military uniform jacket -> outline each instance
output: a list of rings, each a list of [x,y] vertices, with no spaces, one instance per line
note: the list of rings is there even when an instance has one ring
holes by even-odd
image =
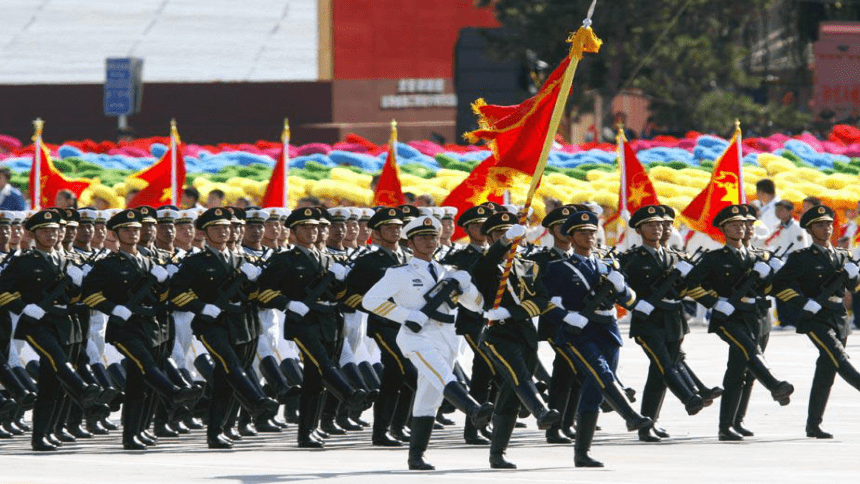
[[[746,277],[759,277],[752,272],[753,265],[761,259],[757,254],[746,249],[747,255],[743,260],[737,252],[725,245],[722,249],[713,250],[705,253],[686,278],[688,289],[687,295],[706,307],[713,307],[720,298],[732,298],[736,289]],[[753,289],[746,294],[740,304],[735,305],[735,311],[725,321],[740,324],[748,329],[751,335],[759,335],[761,322],[760,306],[763,297],[771,292],[771,275],[766,281],[759,280],[753,285]],[[712,315],[708,332],[716,332],[722,321]]]
[[[278,309],[285,312],[287,316],[284,327],[286,340],[298,336],[318,337],[324,341],[333,342],[337,340],[341,320],[337,305],[346,293],[343,282],[338,282],[328,270],[335,262],[331,255],[320,251],[320,261],[297,246],[287,251],[275,254],[270,257],[269,264],[259,278],[260,290],[258,300],[261,306]],[[304,316],[288,311],[286,306],[292,301],[304,302],[311,310]],[[326,289],[313,301],[306,300],[313,289],[320,284],[326,284]]]
[[[346,279],[346,292],[343,301],[345,311],[353,312],[360,308],[365,293],[385,275],[387,269],[402,264],[395,255],[384,249],[378,249],[363,255],[356,259],[352,268]],[[398,324],[393,321],[369,312],[368,326],[381,325],[386,327],[399,328]]]
[[[600,259],[594,258],[595,266],[593,267],[582,258],[576,256],[572,256],[566,259],[552,262],[548,265],[544,280],[553,301],[542,317],[551,321],[558,328],[558,334],[554,336],[561,341],[572,338],[563,330],[566,324],[563,320],[569,311],[580,311],[585,309],[585,297],[601,283],[601,278],[612,270],[609,264]],[[599,323],[591,320],[583,329],[580,337],[594,339],[608,345],[621,346],[623,342],[617,320],[614,305],[617,303],[629,308],[637,296],[626,286],[625,290],[620,293],[613,290],[609,299],[597,308],[601,315],[613,317],[611,323]]]
[[[472,266],[484,256],[483,252],[471,244],[469,244],[459,250],[452,250],[444,257],[440,259],[440,263],[452,266],[460,270],[465,270],[471,272]],[[470,334],[474,335],[479,334],[485,325],[482,313],[470,311],[466,308],[461,307],[458,312],[455,324],[456,333],[461,335]]]
[[[167,341],[170,335],[170,326],[158,321],[154,314],[147,315],[139,308],[157,310],[164,306],[163,302],[167,296],[167,287],[160,285],[150,273],[154,264],[152,259],[141,254],[137,257],[125,252],[116,252],[96,262],[84,280],[82,300],[89,308],[100,311],[108,316],[105,340],[112,343],[131,337],[138,338],[152,348]],[[132,313],[131,317],[125,321],[111,314],[117,305],[126,306]],[[130,304],[131,297],[143,290],[144,294],[137,305]]]
[[[257,284],[248,281],[238,268],[248,259],[243,255],[228,251],[230,258],[229,264],[207,247],[201,251],[187,256],[183,259],[177,273],[171,278],[169,296],[170,303],[173,311],[188,311],[194,314],[191,326],[195,334],[205,334],[207,328],[214,326],[226,330],[231,345],[251,342],[260,332],[257,321],[249,317],[246,304],[258,296]],[[227,304],[220,302],[222,292],[234,284],[238,277],[240,281],[238,289],[231,296]],[[217,305],[222,312],[214,320],[201,313],[206,304]]]
[[[826,327],[834,330],[840,339],[847,337],[849,330],[847,313],[841,300],[845,291],[857,291],[858,279],[849,279],[842,268],[849,257],[848,251],[836,249],[832,252],[818,245],[814,245],[790,254],[785,264],[773,279],[773,292],[778,299],[802,309],[809,299],[818,299],[825,286],[835,279],[839,280],[839,287],[834,296],[830,297],[829,305],[822,304],[822,309],[812,317],[805,311],[797,323],[797,333],[807,333],[816,327]]]
[[[646,336],[658,336],[669,342],[680,341],[689,331],[681,301],[686,290],[683,281],[680,277],[674,287],[670,288],[659,304],[648,316],[636,311],[632,312],[629,337]],[[641,245],[634,247],[619,256],[619,261],[628,285],[634,290],[639,300],[648,300],[681,257],[679,253],[663,248],[663,258]]]
[[[538,341],[537,328],[532,319],[543,313],[549,307],[549,298],[546,287],[541,281],[538,265],[531,261],[515,257],[508,281],[508,286],[503,294],[500,306],[508,310],[512,317],[503,321],[497,321],[486,330],[488,336],[506,339],[516,342],[523,342],[533,349],[537,348]],[[491,246],[483,257],[474,263],[470,271],[474,283],[483,297],[485,310],[491,309],[494,303],[502,274],[504,261],[511,244],[504,244],[499,240]]]
[[[5,270],[0,275],[0,306],[19,315],[27,304],[41,305],[44,296],[52,291],[60,284],[65,284],[65,289],[53,300],[41,308],[46,311],[46,315],[39,321],[35,321],[25,315],[21,316],[15,332],[15,338],[23,339],[33,331],[46,331],[54,334],[60,343],[65,345],[83,342],[83,336],[78,320],[69,315],[68,306],[80,300],[80,288],[74,285],[65,273],[66,266],[70,263],[63,255],[58,255],[60,266],[56,264],[37,250],[29,250],[16,257],[12,258]]]
[[[547,247],[532,251],[525,258],[536,263],[538,266],[544,285],[548,287],[545,279],[547,266],[551,262],[568,258],[561,251],[552,247]],[[539,340],[544,341],[550,338],[554,339],[558,332],[559,327],[556,321],[546,318],[540,317],[538,327],[538,334]]]

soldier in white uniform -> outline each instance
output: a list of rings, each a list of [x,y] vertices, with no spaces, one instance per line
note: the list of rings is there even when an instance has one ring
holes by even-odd
[[[397,344],[417,368],[418,379],[412,414],[412,424],[408,465],[410,470],[434,470],[433,466],[424,461],[423,455],[429,441],[437,411],[444,397],[471,418],[477,427],[485,426],[492,413],[493,406],[489,403],[480,404],[470,396],[453,373],[454,362],[458,352],[458,339],[453,325],[456,303],[449,298],[439,306],[439,319],[432,319],[421,309],[430,312],[425,295],[432,289],[456,287],[459,294],[459,304],[475,312],[480,312],[483,300],[467,272],[449,270],[431,258],[438,246],[441,223],[432,216],[420,216],[411,221],[403,230],[413,251],[413,258],[405,264],[389,268],[383,277],[364,296],[362,304],[365,309],[402,325],[397,336]]]

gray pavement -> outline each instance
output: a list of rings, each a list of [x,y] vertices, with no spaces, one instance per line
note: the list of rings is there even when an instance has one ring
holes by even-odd
[[[462,415],[455,415],[458,426],[435,432],[426,456],[437,468],[435,472],[419,473],[406,471],[406,447],[392,450],[371,447],[369,430],[330,439],[324,451],[304,451],[295,447],[295,429],[243,440],[231,451],[206,450],[203,430],[177,439],[162,439],[158,446],[139,455],[121,451],[119,432],[69,445],[57,452],[45,455],[32,453],[25,437],[0,442],[0,483],[87,483],[100,482],[135,483],[212,482],[236,483],[339,482],[380,484],[398,482],[490,482],[629,483],[822,482],[858,482],[860,475],[860,394],[837,377],[823,427],[837,436],[833,441],[817,441],[804,437],[806,407],[816,354],[809,340],[792,332],[774,332],[766,355],[777,376],[795,384],[796,392],[790,406],[780,407],[759,384],[754,392],[746,423],[757,435],[740,443],[720,443],[716,439],[718,402],[694,417],[687,417],[681,404],[668,394],[660,421],[673,437],[656,445],[638,442],[616,414],[602,414],[592,454],[608,466],[598,471],[573,468],[571,445],[547,445],[531,419],[526,420],[529,428],[516,430],[507,456],[520,467],[515,471],[495,471],[488,469],[488,449],[462,444]],[[707,384],[719,385],[724,369],[727,347],[716,337],[697,327],[684,343],[689,362]],[[642,392],[648,362],[637,345],[628,341],[622,351],[620,374],[625,383]],[[849,354],[860,355],[860,343],[849,342]],[[552,355],[543,348],[541,357],[548,364]]]

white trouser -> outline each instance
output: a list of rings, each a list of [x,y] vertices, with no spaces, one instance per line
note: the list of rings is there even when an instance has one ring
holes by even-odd
[[[278,340],[283,337],[279,333],[279,325],[275,310],[271,309],[259,310],[259,316],[261,324],[261,332],[258,339],[257,350],[257,362],[269,356],[274,356],[280,363],[281,359],[278,350]]]
[[[360,362],[359,355],[362,352],[360,347],[363,343],[363,337],[364,333],[362,325],[363,313],[357,311],[350,313],[344,313],[344,322],[343,326],[344,336],[344,342],[338,365],[342,366],[351,363],[357,364]]]
[[[194,341],[193,333],[191,327],[191,323],[194,313],[183,311],[181,312],[173,312],[176,335],[174,345],[172,349],[171,357],[175,362],[179,368],[184,368],[194,373],[193,358],[189,359],[189,350],[192,348]]]
[[[413,407],[413,417],[435,417],[438,409],[443,400],[444,387],[456,379],[453,373],[453,364],[458,352],[458,340],[453,325],[429,321],[418,334],[405,327],[401,327],[396,340],[399,347],[405,356],[411,360],[418,372],[417,387]]]
[[[87,337],[86,352],[91,364],[101,363],[107,366],[107,364],[104,360],[105,350],[105,335],[107,320],[107,316],[103,313],[99,311],[92,311],[89,321],[89,333]]]
[[[298,348],[294,342],[284,338],[284,327],[286,316],[284,312],[277,310],[275,311],[277,324],[277,347],[280,362],[286,359],[294,359],[299,360],[299,353]]]

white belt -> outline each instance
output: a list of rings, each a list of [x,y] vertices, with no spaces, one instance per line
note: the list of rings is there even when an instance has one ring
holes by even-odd
[[[335,306],[337,303],[326,301],[318,301],[314,304],[317,304],[323,306],[327,306],[332,307],[330,306]]]
[[[842,303],[844,298],[836,296],[832,296],[828,298],[829,301],[835,303]]]
[[[745,297],[741,299],[741,302],[749,304],[755,304],[757,299],[749,297]]]
[[[661,299],[662,304],[663,303],[672,304],[677,304],[681,302],[682,301],[677,300],[664,298],[665,299]]]
[[[611,310],[596,310],[595,309],[594,314],[604,316],[615,316],[615,314],[616,314],[614,309],[609,309]]]

